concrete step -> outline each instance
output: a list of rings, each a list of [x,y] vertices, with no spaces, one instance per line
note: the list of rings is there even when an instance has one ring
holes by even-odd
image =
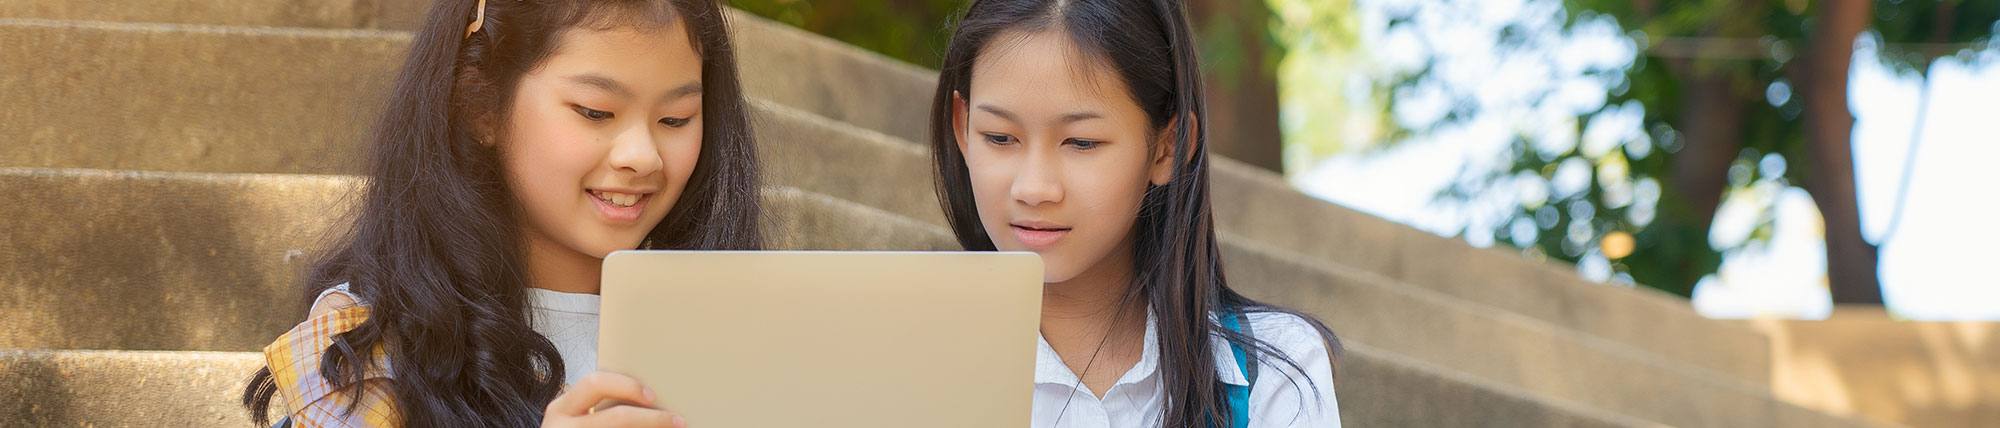
[[[1411,287],[1375,273],[1329,263],[1225,232],[1219,236],[1232,286],[1252,298],[1289,305],[1326,321],[1346,339],[1532,393],[1678,427],[1874,427],[1867,422],[1841,418],[1781,401],[1764,386],[1735,380],[1643,351],[1538,320],[1433,291]]]
[[[0,20],[0,59],[38,59],[0,63],[1,76],[37,80],[35,85],[0,79],[0,100],[26,100],[0,106],[0,138],[26,140],[26,150],[0,152],[0,165],[239,172],[350,172],[352,145],[371,102],[354,99],[352,87],[379,87],[395,57],[393,46],[408,42],[402,33],[323,30],[251,30],[222,27]],[[1531,262],[1499,250],[1476,248],[1307,197],[1290,188],[1277,176],[1221,159],[1214,173],[1217,218],[1220,229],[1330,262],[1347,265],[1594,335],[1751,383],[1769,384],[1769,340],[1751,330],[1697,316],[1682,300],[1657,293],[1587,283],[1564,267]],[[924,221],[937,222],[924,148],[911,142],[912,129],[869,125],[868,111],[889,111],[879,117],[921,126],[921,96],[933,82],[931,75],[908,73],[910,67],[752,18],[739,20],[739,32],[801,42],[776,44],[789,48],[817,46],[790,57],[757,55],[788,49],[767,49],[745,36],[744,64],[764,62],[767,66],[745,68],[749,88],[766,88],[759,129],[768,168],[779,180]],[[243,64],[200,54],[172,61],[117,61],[82,52],[47,58],[67,45],[118,46],[137,52],[256,52],[285,57],[301,39],[314,44],[311,56],[349,65],[299,70],[272,70],[274,61]],[[842,66],[819,67],[811,77],[758,71],[800,69],[768,66],[811,57]],[[208,94],[229,86],[268,85],[257,97],[185,97],[177,94]],[[879,148],[879,153],[816,149],[842,140]],[[141,117],[121,127],[93,125],[94,117]],[[865,80],[873,94],[846,94],[837,90]],[[229,115],[195,113],[239,111],[258,120],[238,120]],[[830,162],[860,158],[871,163]]]
[[[261,355],[247,352],[9,350],[0,350],[0,420],[11,426],[248,426],[247,414],[235,403],[249,375],[262,364]],[[1476,427],[1654,428],[1658,425],[1565,403],[1527,396],[1444,369],[1408,363],[1408,358],[1357,346],[1342,361],[1346,370],[1337,382],[1344,426]]]
[[[64,1],[38,0],[0,0],[0,17],[40,18],[45,19],[124,22],[351,29],[387,29],[406,30],[414,27],[431,2],[403,0],[327,0],[321,1],[287,0],[172,1],[168,2],[140,0]]]
[[[0,139],[6,140],[9,165],[72,167],[82,161],[206,165],[209,171],[234,171],[238,165],[280,162],[313,163],[322,158],[340,158],[367,129],[368,118],[357,112],[372,111],[408,41],[407,33],[358,30],[316,30],[150,24],[106,24],[0,18],[0,110]]]
[[[0,349],[255,350],[296,323],[296,275],[320,248],[318,239],[348,206],[346,202],[362,181],[356,177],[304,175],[173,173],[56,169],[0,168],[0,192],[34,203],[0,204],[0,267],[0,343]],[[943,228],[902,219],[871,208],[791,188],[776,187],[765,191],[767,244],[774,249],[949,250],[958,248]]]
[[[245,352],[201,352],[0,350],[0,425],[44,427],[134,427],[141,426],[214,427],[251,426],[248,415],[238,402],[251,374],[263,365],[261,354]]]
[[[89,64],[77,73],[48,72],[50,78],[103,71],[102,64],[131,58],[138,66],[184,70],[190,67],[211,67],[239,71],[234,79],[189,83],[197,86],[184,89],[209,91],[175,93],[260,94],[279,92],[266,83],[276,82],[331,91],[299,95],[322,102],[376,102],[410,38],[402,31],[338,31],[349,30],[410,29],[423,11],[418,1],[345,1],[253,0],[242,3],[195,2],[179,10],[160,11],[156,6],[112,7],[96,3],[31,0],[0,0],[0,23],[7,25],[35,25],[93,28],[76,34],[20,33],[22,37],[47,37],[46,43],[90,47],[76,51],[93,53],[101,64]],[[929,96],[884,103],[882,94],[895,93],[906,81],[926,79],[930,71],[743,12],[731,10],[732,31],[736,45],[756,49],[738,49],[746,94],[801,108],[829,118],[874,129],[887,129],[906,138],[923,135]],[[92,36],[106,30],[144,31],[176,28],[188,32],[258,32],[291,39],[294,46],[259,44],[267,50],[238,50],[209,41],[193,41],[128,44],[121,50],[107,50]],[[326,120],[346,133],[325,135],[337,139],[366,129],[372,117],[309,117],[292,113],[305,110],[259,102],[256,109],[230,110],[205,109],[185,113],[274,125],[287,125],[269,120]],[[351,81],[321,82],[267,79],[277,74],[288,78],[331,68],[369,71],[361,75],[338,69],[328,76],[366,79],[366,83]],[[351,36],[361,45],[327,50],[323,39]],[[302,3],[291,9],[326,9],[322,14],[338,18],[319,18],[284,10],[291,3]],[[270,61],[266,58],[295,56],[313,52],[317,62]],[[190,100],[174,97],[177,102],[232,103],[229,99]],[[184,118],[162,118],[162,127],[187,122]],[[245,9],[243,13],[227,14],[212,9]],[[154,105],[134,105],[132,111],[152,110]],[[181,43],[209,48],[186,51]],[[178,61],[146,61],[150,58],[174,58]],[[39,56],[45,53],[22,51],[20,55]],[[391,46],[387,52],[370,49]]]
[[[1350,342],[1339,362],[1340,370],[1336,381],[1344,427],[1601,427],[1666,428],[1660,424],[1569,402],[1521,392],[1518,388],[1500,384],[1362,344]]]

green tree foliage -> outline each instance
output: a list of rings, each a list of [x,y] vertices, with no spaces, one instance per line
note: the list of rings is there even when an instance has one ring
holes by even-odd
[[[1354,62],[1365,58],[1359,45],[1360,19],[1353,11],[1353,0],[1267,0],[1273,16],[1270,34],[1282,53],[1278,57],[1275,71],[1279,81],[1280,125],[1285,143],[1285,171],[1305,171],[1317,160],[1380,140],[1382,130],[1392,128],[1376,107],[1387,103],[1385,93],[1350,93],[1344,88],[1351,82],[1365,82],[1372,67]]]

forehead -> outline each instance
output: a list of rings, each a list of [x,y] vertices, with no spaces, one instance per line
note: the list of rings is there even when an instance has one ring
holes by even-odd
[[[1058,28],[1028,33],[1006,31],[995,36],[980,53],[973,67],[969,101],[975,104],[983,102],[1005,104],[1014,109],[1039,110],[1067,110],[1084,109],[1140,111],[1114,67],[1107,67],[1098,59],[1085,53]]]
[[[667,25],[646,27],[624,26],[606,29],[577,28],[565,31],[557,40],[556,46],[538,74],[564,76],[587,72],[608,75],[629,85],[648,86],[667,86],[690,80],[699,81],[701,60],[684,28],[677,19]]]

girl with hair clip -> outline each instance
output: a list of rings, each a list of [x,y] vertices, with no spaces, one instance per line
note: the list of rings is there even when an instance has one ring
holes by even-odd
[[[306,320],[265,348],[267,367],[254,374],[243,403],[260,425],[273,407],[284,415],[279,426],[681,426],[685,423],[635,379],[594,370],[601,259],[613,251],[634,249],[745,250],[759,247],[758,172],[724,11],[716,0],[443,0],[435,3],[417,32],[372,137],[367,176],[354,214],[304,276],[300,308],[309,308]],[[629,404],[598,409],[600,401]]]
[[[937,192],[959,242],[970,251],[1032,251],[1047,264],[1033,407],[1034,427],[1339,427],[1333,379],[1338,340],[1323,323],[1299,312],[1254,301],[1231,290],[1225,277],[1210,209],[1209,163],[1202,126],[1206,117],[1196,49],[1181,0],[975,0],[958,23],[944,59],[930,119]]]

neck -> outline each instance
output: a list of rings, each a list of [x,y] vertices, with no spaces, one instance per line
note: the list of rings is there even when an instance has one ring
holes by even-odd
[[[1060,282],[1045,284],[1041,318],[1041,332],[1044,339],[1070,369],[1099,397],[1142,358],[1148,303],[1143,295],[1126,295],[1132,291],[1133,265],[1127,246],[1073,278]]]
[[[602,259],[578,252],[554,242],[537,232],[529,232],[523,256],[529,278],[529,287],[568,293],[600,294]]]
[[[1136,322],[1142,332],[1146,301],[1143,296],[1129,295],[1132,288],[1129,260],[1122,263],[1107,261],[1069,280],[1045,284],[1041,318],[1044,335],[1062,335],[1106,330],[1106,326],[1119,326]],[[1123,269],[1113,269],[1106,265],[1124,264]]]

